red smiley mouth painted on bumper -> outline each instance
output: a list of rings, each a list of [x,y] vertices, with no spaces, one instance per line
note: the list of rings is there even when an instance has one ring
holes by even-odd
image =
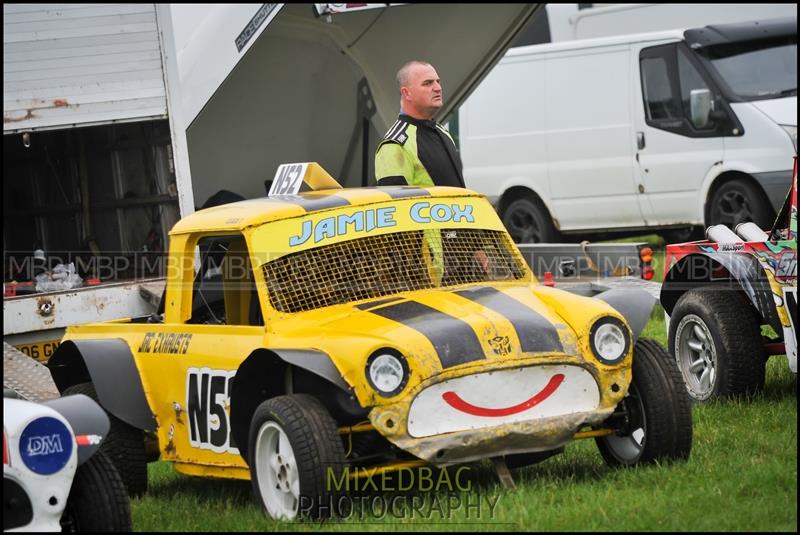
[[[500,408],[491,408],[475,406],[462,399],[456,392],[450,391],[443,393],[442,397],[446,403],[457,410],[474,416],[495,417],[507,416],[519,413],[531,408],[542,402],[551,396],[558,388],[565,378],[565,374],[556,374],[551,378],[546,386],[539,392],[527,400],[519,404],[510,407]]]

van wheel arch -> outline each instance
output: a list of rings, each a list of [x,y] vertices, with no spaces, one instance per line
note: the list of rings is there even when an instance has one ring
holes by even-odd
[[[703,219],[706,227],[720,222],[711,220],[716,197],[722,188],[746,191],[752,193],[755,197],[752,201],[753,205],[751,211],[761,215],[762,221],[756,221],[761,227],[771,224],[776,214],[764,189],[751,175],[740,171],[726,171],[715,178],[709,190],[704,204]]]
[[[557,222],[552,216],[549,209],[538,194],[531,189],[521,186],[515,186],[504,192],[498,204],[498,212],[504,225],[517,243],[530,242],[553,242],[558,240],[560,236]],[[534,236],[538,239],[525,239],[523,235]],[[515,215],[524,216],[521,221]]]

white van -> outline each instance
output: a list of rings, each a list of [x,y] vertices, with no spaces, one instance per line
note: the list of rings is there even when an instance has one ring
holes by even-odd
[[[512,236],[519,242],[555,242],[561,234],[653,230],[669,235],[670,231],[720,223],[731,226],[752,219],[763,228],[769,226],[790,184],[792,156],[797,152],[797,18],[791,18],[523,47],[510,50],[459,110],[458,130],[467,187],[486,194],[494,202]]]

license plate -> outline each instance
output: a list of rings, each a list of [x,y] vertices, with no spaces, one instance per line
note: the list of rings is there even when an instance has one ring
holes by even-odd
[[[48,341],[45,341],[28,344],[23,344],[15,346],[18,350],[31,357],[43,363],[45,363],[55,351],[60,344],[60,340],[52,340]]]

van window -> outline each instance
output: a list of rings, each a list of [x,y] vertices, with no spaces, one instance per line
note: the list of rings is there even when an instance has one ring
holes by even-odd
[[[744,100],[757,100],[797,95],[797,40],[795,35],[776,39],[729,43],[722,44],[701,49],[698,54],[710,61],[711,69],[716,71],[737,98]]]
[[[679,117],[676,100],[672,93],[666,60],[662,57],[655,57],[651,58],[643,58],[641,64],[643,88],[647,118],[652,121],[658,121],[666,119],[675,119]]]
[[[668,44],[642,49],[640,56],[640,72],[646,123],[653,127],[689,137],[700,137],[721,136],[730,130],[731,120],[720,92],[698,68],[699,62],[690,57],[691,52],[679,44]],[[714,112],[710,121],[700,129],[691,122],[690,94],[694,90],[708,90],[711,94],[711,108]]]
[[[682,49],[679,49],[677,58],[678,62],[678,68],[681,96],[682,107],[684,111],[684,116],[691,121],[690,112],[690,94],[692,90],[701,89],[710,89],[708,85],[703,79],[696,68],[693,66]],[[708,128],[713,128],[713,123],[709,123]],[[712,90],[712,104],[715,99]]]

